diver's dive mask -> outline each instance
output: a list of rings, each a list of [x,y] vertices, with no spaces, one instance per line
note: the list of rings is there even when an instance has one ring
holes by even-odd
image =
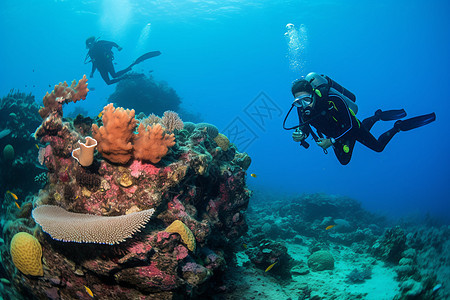
[[[308,106],[313,102],[313,98],[312,95],[308,94],[304,94],[294,99],[294,101],[292,105],[298,108],[304,108]]]

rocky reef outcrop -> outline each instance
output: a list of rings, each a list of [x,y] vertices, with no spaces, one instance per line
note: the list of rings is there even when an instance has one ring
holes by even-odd
[[[122,130],[128,131],[128,140],[124,141],[129,160],[109,160],[115,153],[95,152],[91,166],[81,166],[71,153],[92,133],[90,123],[96,129],[109,126],[105,121],[106,107],[102,119],[75,121],[63,118],[62,105],[72,101],[70,97],[81,94],[76,85],[71,85],[74,91],[57,96],[42,116],[43,120],[35,135],[43,146],[39,152],[40,159],[48,170],[48,183],[32,201],[10,216],[1,235],[6,243],[1,246],[3,264],[12,284],[25,297],[56,299],[90,299],[92,294],[98,299],[173,299],[205,296],[228,290],[223,276],[233,253],[232,244],[247,231],[246,211],[251,193],[246,186],[246,170],[251,160],[246,153],[240,153],[232,143],[224,145],[223,138],[217,143],[204,126],[190,126],[189,130],[178,127],[169,130],[162,124],[147,125],[147,130],[158,126],[159,137],[149,136],[152,145],[162,142],[165,149],[154,163],[134,155],[136,128],[143,120],[135,120],[133,111],[131,123],[123,124]],[[18,232],[27,232],[35,236],[42,246],[44,276],[31,276],[22,274],[12,262],[9,250],[11,238]],[[60,225],[65,220],[74,224],[73,228]],[[164,142],[164,135],[169,136],[174,143]],[[110,121],[116,117],[110,112]],[[82,90],[87,93],[85,82]],[[114,143],[110,135],[108,142]],[[115,151],[113,146],[107,151]],[[142,218],[135,214],[145,214]],[[114,134],[110,127],[108,133]]]

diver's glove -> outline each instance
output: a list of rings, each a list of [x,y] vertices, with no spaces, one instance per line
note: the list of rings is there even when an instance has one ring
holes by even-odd
[[[307,136],[308,135],[304,134],[300,128],[298,128],[293,132],[292,137],[295,142],[302,142]]]
[[[333,145],[333,141],[334,139],[319,138],[318,142],[317,140],[317,145],[321,147],[325,150],[326,149]]]

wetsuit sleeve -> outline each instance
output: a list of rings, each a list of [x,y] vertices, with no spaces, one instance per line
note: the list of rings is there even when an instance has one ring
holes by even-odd
[[[114,47],[119,48],[119,45],[117,43],[110,41],[109,41],[102,40],[97,42],[98,43],[96,44],[104,49],[112,49]]]
[[[119,45],[117,43],[109,41],[104,41],[108,44],[106,45],[110,47],[113,48],[111,47],[119,48]]]
[[[337,140],[343,136],[353,128],[354,124],[354,119],[347,105],[343,99],[338,96],[334,95],[329,97],[330,105],[333,106],[330,112],[332,117],[338,124],[340,128],[335,137],[332,137]]]
[[[96,69],[96,66],[95,61],[92,61],[92,66],[91,70],[90,77],[92,77]]]

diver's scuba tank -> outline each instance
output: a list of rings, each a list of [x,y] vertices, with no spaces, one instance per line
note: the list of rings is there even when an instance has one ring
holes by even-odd
[[[305,78],[308,82],[309,81],[314,89],[320,89],[324,87],[329,90],[329,95],[335,95],[339,96],[344,99],[347,105],[353,112],[355,115],[358,111],[358,107],[356,103],[356,96],[345,88],[327,76],[325,75],[320,75],[314,72],[310,72]]]

